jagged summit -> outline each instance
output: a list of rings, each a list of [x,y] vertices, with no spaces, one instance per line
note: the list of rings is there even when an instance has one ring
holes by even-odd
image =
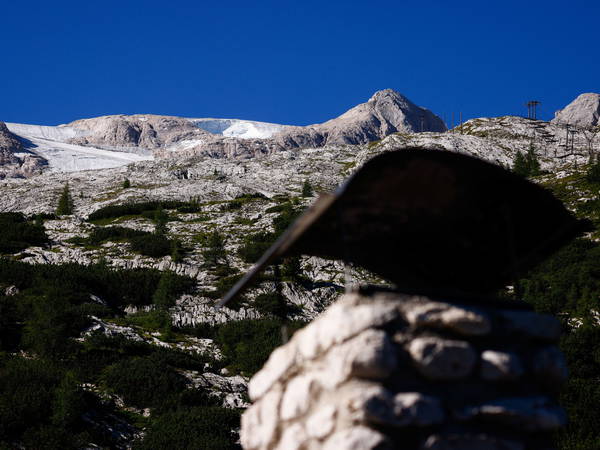
[[[372,141],[379,140],[395,132],[412,133],[423,131],[444,132],[447,128],[441,119],[425,108],[419,107],[401,94],[392,89],[384,89],[376,92],[367,102],[359,104],[338,117],[321,124],[285,130],[274,138],[286,148],[295,147],[317,147],[325,145],[364,144]]]
[[[400,98],[405,99],[405,97],[401,94],[398,92],[390,88],[386,88],[388,89],[383,89],[375,92],[368,101],[371,102],[371,101],[375,101],[381,98],[390,97]]]
[[[379,90],[365,103],[356,106],[337,118],[324,124],[332,124],[342,119],[346,121],[350,120],[368,129],[370,124],[379,122],[379,140],[392,132],[405,132],[409,133],[422,131],[441,132],[446,131],[446,127],[443,121],[429,110],[416,105],[400,93],[392,89]]]
[[[591,127],[600,125],[600,94],[594,93],[583,93],[563,109],[559,110],[555,113],[555,118],[550,122],[557,123],[569,124],[583,127]]]

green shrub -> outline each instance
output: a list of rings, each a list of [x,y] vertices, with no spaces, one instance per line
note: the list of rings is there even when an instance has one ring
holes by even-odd
[[[177,291],[178,283],[177,277],[173,272],[164,271],[161,276],[157,287],[152,299],[153,304],[162,309],[167,309],[175,304],[175,299],[173,293]]]
[[[248,320],[228,322],[219,326],[215,336],[215,340],[222,350],[228,366],[234,370],[249,376],[257,372],[264,364],[273,350],[282,344],[282,322],[274,319],[264,319],[260,320]],[[286,325],[293,331],[304,325],[300,321]]]
[[[0,253],[15,253],[25,249],[31,246],[42,246],[48,243],[49,240],[44,230],[43,226],[37,225],[33,222],[27,220],[23,214],[11,212],[12,213],[0,213],[0,228],[2,231],[0,234]]]
[[[155,269],[139,268],[135,269],[114,269],[108,266],[99,264],[86,266],[72,263],[59,265],[31,265],[26,263],[0,258],[0,283],[14,285],[21,289],[26,289],[43,287],[53,287],[61,290],[76,293],[83,299],[89,299],[89,294],[94,294],[106,301],[110,306],[114,307],[131,304],[136,305],[150,304],[153,296],[158,286],[162,273]],[[196,281],[188,276],[175,275],[169,293],[172,298],[178,298],[181,294],[191,292],[195,289]]]
[[[54,392],[60,381],[60,372],[51,364],[44,360],[29,360],[22,358],[12,358],[0,372],[0,440],[18,436],[28,428],[47,422],[52,415],[52,405],[54,398]]]
[[[112,205],[106,206],[95,211],[88,216],[88,221],[94,221],[104,219],[111,219],[124,216],[137,215],[141,215],[144,213],[150,213],[149,218],[153,217],[154,211],[160,208],[168,210],[171,209],[177,209],[183,207],[195,207],[198,205],[193,202],[169,201],[148,201],[144,202],[135,202],[118,205]]]
[[[128,240],[134,238],[150,235],[150,233],[125,227],[115,226],[109,227],[97,227],[93,229],[86,241],[88,244],[96,245],[108,241]]]
[[[134,450],[150,450],[170,448],[183,450],[187,449],[194,450],[237,449],[236,437],[232,430],[239,428],[239,413],[233,410],[216,407],[195,407],[185,408],[163,414],[153,421],[143,440],[134,446]]]
[[[589,183],[594,184],[600,184],[600,159],[596,159],[596,161],[591,164],[588,168],[586,174],[586,178]]]
[[[104,384],[110,389],[122,397],[126,403],[142,408],[147,407],[157,407],[172,395],[186,389],[187,380],[166,363],[164,359],[151,357],[135,357],[118,362],[104,370],[103,377]]]
[[[131,238],[130,241],[131,249],[136,252],[146,256],[155,257],[162,257],[171,254],[172,250],[172,242],[162,234],[148,234]]]
[[[8,441],[21,440],[29,446],[26,448],[74,448],[73,431],[77,429],[80,418],[86,407],[83,395],[77,380],[72,374],[64,372],[55,364],[43,359],[29,359],[15,357],[9,359],[0,372],[0,443]],[[48,440],[40,442],[34,441],[43,437]],[[57,443],[61,444],[57,447],[53,447]]]
[[[255,309],[263,314],[268,315],[285,318],[288,310],[285,300],[282,296],[283,295],[273,292],[259,294],[253,301],[252,305]]]
[[[87,319],[78,305],[71,303],[79,300],[74,296],[70,296],[64,291],[54,288],[49,288],[42,295],[30,296],[23,299],[21,307],[29,310],[25,323],[23,337],[24,346],[39,355],[50,357],[61,357],[70,352],[76,344],[71,338],[77,335],[86,323]]]
[[[253,263],[259,260],[260,258],[275,241],[276,237],[273,233],[261,232],[247,236],[243,241],[242,245],[238,249],[238,254],[242,260],[248,263]]]
[[[224,236],[218,231],[216,230],[208,234],[202,236],[202,242],[205,248],[202,252],[202,255],[204,259],[204,266],[206,267],[215,269],[228,263],[227,258],[227,254],[225,248],[225,244],[226,242]]]

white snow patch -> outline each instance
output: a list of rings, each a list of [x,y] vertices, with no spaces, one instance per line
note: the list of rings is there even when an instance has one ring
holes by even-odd
[[[89,132],[68,126],[48,126],[8,123],[7,127],[11,132],[25,140],[27,150],[38,155],[47,160],[51,171],[60,172],[71,172],[83,170],[113,168],[129,164],[134,162],[154,159],[151,155],[127,153],[71,144],[65,142],[72,138],[82,136]]]
[[[84,170],[112,168],[117,167],[144,160],[153,160],[152,156],[139,155],[131,153],[118,152],[71,144],[55,142],[41,139],[30,139],[36,147],[30,149],[30,150],[46,159],[52,171],[65,172],[70,172]]]
[[[175,143],[169,146],[166,150],[173,152],[185,150],[193,148],[206,142],[202,139],[186,139],[188,140],[183,140]]]
[[[204,119],[189,119],[195,126],[211,133],[231,137],[235,137],[245,139],[264,138],[268,138],[288,127],[284,125],[236,119],[216,119],[206,118]]]
[[[32,125],[28,124],[6,123],[7,128],[13,133],[27,139],[34,138],[38,138],[55,141],[64,142],[73,138],[88,135],[88,131],[75,128],[64,125],[54,126]]]

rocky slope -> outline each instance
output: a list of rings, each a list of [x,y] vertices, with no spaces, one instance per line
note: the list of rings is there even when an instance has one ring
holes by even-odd
[[[399,93],[391,89],[386,89],[375,93],[366,103],[360,104],[338,117],[322,124],[285,130],[273,138],[284,148],[305,147],[318,147],[326,145],[363,144],[381,139],[395,132],[412,133],[425,131],[438,132],[443,132],[447,130],[443,121],[429,110],[417,106]]]
[[[304,127],[297,127],[224,119],[186,119],[174,117],[146,115],[122,116],[109,116],[72,122],[69,126],[89,131],[86,136],[72,139],[72,143],[86,145],[145,148],[150,150],[163,149],[162,156],[178,154],[180,149],[192,154],[233,157],[243,155],[251,155],[295,148],[320,147],[327,145],[362,144],[379,139],[396,132],[414,133],[420,131],[444,132],[446,128],[442,120],[426,109],[419,107],[394,90],[386,89],[375,93],[368,101],[351,109],[339,117],[321,124]]]
[[[105,257],[114,266],[126,268],[147,267],[169,270],[195,278],[202,288],[212,289],[216,280],[202,265],[203,246],[197,237],[217,229],[227,236],[226,246],[232,266],[243,273],[250,266],[236,255],[246,236],[270,229],[282,202],[294,199],[297,208],[306,207],[312,199],[299,197],[304,180],[309,180],[316,191],[332,191],[349,175],[371,157],[384,151],[409,147],[434,148],[469,154],[509,167],[518,151],[525,152],[533,144],[544,169],[555,171],[564,170],[587,161],[586,152],[572,154],[561,145],[563,129],[554,124],[513,117],[469,120],[461,128],[445,133],[395,133],[378,142],[361,145],[343,145],[309,149],[280,151],[247,159],[197,156],[140,162],[122,167],[84,172],[46,174],[26,180],[5,180],[2,189],[4,194],[0,199],[0,211],[21,211],[27,214],[54,212],[58,196],[67,181],[74,196],[75,215],[45,222],[45,226],[53,241],[51,249],[32,248],[22,253],[21,259],[34,264],[73,262],[88,264]],[[85,237],[97,226],[84,220],[88,215],[104,206],[138,201],[159,200],[188,201],[192,199],[202,205],[198,213],[180,213],[169,211],[175,220],[168,222],[168,231],[190,249],[179,262],[173,262],[171,257],[153,258],[133,253],[127,243],[111,242],[91,248],[69,242],[74,236]],[[302,275],[318,283],[313,285],[286,284],[284,294],[290,303],[300,307],[304,318],[314,317],[333,299],[344,284],[343,265],[310,257],[301,261]],[[180,325],[191,325],[203,322],[217,323],[228,320],[259,317],[250,304],[239,311],[214,311],[213,300],[200,296],[189,296],[182,299],[172,311],[173,320]],[[141,217],[124,217],[113,220],[112,224],[152,232],[154,225],[150,219]],[[238,209],[228,206],[245,194],[261,194],[265,197],[246,202]],[[124,179],[131,180],[131,187],[124,189],[122,185]],[[363,274],[355,272],[355,279],[363,280]]]
[[[585,93],[580,95],[572,102],[564,108],[555,113],[555,118],[551,121],[558,124],[568,124],[584,128],[592,127],[600,125],[600,94],[594,93]]]
[[[104,116],[96,118],[78,120],[68,124],[69,127],[86,131],[85,135],[71,139],[70,142],[74,144],[101,147],[106,147],[114,149],[143,149],[147,151],[170,146],[184,140],[204,140],[211,134],[193,125],[189,120],[176,117],[152,115],[135,115],[129,116],[117,115],[115,116]]]
[[[404,147],[424,147],[466,153],[506,166],[512,165],[517,151],[525,152],[533,145],[544,169],[552,170],[557,179],[569,174],[576,165],[586,162],[585,141],[576,134],[574,152],[564,146],[564,128],[557,124],[512,117],[474,119],[449,132],[395,132],[378,141],[354,145],[325,143],[322,147],[284,149],[275,145],[277,132],[282,135],[294,130],[270,128],[265,133],[273,133],[269,139],[216,135],[192,123],[183,136],[178,134],[179,119],[159,116],[124,116],[114,121],[105,119],[62,127],[14,127],[48,150],[57,149],[60,140],[74,139],[81,143],[98,135],[115,142],[125,142],[131,147],[119,147],[120,152],[102,150],[123,157],[144,157],[121,151],[155,146],[157,154],[170,151],[178,156],[86,171],[44,173],[28,179],[3,179],[0,211],[21,211],[28,215],[55,210],[60,193],[67,181],[74,199],[75,214],[44,221],[44,227],[52,242],[48,247],[31,247],[15,255],[17,259],[32,264],[91,263],[104,260],[113,267],[126,268],[150,267],[190,276],[196,280],[197,291],[181,296],[169,311],[174,326],[203,326],[267,317],[254,303],[258,295],[274,290],[268,282],[250,291],[237,309],[214,309],[214,299],[205,294],[215,288],[219,280],[204,264],[205,236],[217,229],[226,237],[225,247],[229,264],[236,273],[243,273],[251,266],[240,257],[238,251],[248,236],[273,229],[273,221],[287,203],[301,210],[310,204],[312,197],[301,197],[303,182],[307,179],[316,191],[331,191],[373,155]],[[155,225],[151,219],[142,215],[122,216],[94,224],[85,220],[91,213],[105,206],[150,200],[194,201],[200,207],[195,213],[168,209],[167,236],[179,239],[186,249],[181,260],[175,262],[171,256],[154,258],[134,253],[129,243],[120,240],[86,245],[72,238],[86,238],[98,227],[117,226],[152,232]],[[345,282],[344,267],[340,262],[302,257],[298,271],[300,281],[286,280],[279,286],[287,304],[294,307],[291,319],[312,320],[339,296]],[[342,121],[327,125],[334,143],[337,129],[351,130],[353,122],[361,130],[369,129],[369,136],[386,133],[406,119],[391,113],[395,95],[387,92],[367,106],[360,107]],[[237,407],[246,405],[244,379],[208,372],[185,372],[186,377],[198,385],[209,385],[222,397],[223,405]],[[117,334],[165,347],[170,344],[143,330],[108,322],[95,321],[93,328],[109,335]],[[195,340],[186,335],[176,348],[219,351],[211,342]],[[349,277],[355,281],[373,281],[373,276],[353,267]],[[98,148],[66,143],[64,148],[99,152]],[[326,134],[318,125],[310,128],[310,140]],[[214,124],[223,134],[236,123]],[[124,312],[132,317],[143,308],[127,307]],[[14,155],[14,136],[4,132]],[[202,139],[205,150],[198,152],[193,147]],[[92,145],[102,146],[105,141],[97,140]],[[131,187],[122,186],[125,179],[130,181]],[[253,134],[239,129],[241,135]],[[351,139],[362,139],[358,133]]]
[[[0,122],[0,164],[4,165],[11,164],[15,164],[18,160],[14,153],[23,152],[23,146],[16,136],[9,131],[4,122]]]
[[[395,132],[412,133],[420,131],[444,132],[446,128],[442,120],[426,109],[417,106],[397,92],[387,89],[376,93],[366,102],[351,109],[339,117],[324,123],[304,127],[283,125],[235,119],[192,119],[170,116],[150,115],[114,115],[78,120],[65,125],[54,127],[33,125],[9,124],[9,129],[15,134],[31,143],[31,151],[47,159],[52,169],[70,171],[114,167],[141,159],[204,156],[215,158],[237,158],[248,159],[290,149],[314,148],[332,145],[362,144],[381,139]],[[138,158],[126,156],[122,153],[135,154]]]
[[[40,173],[45,161],[41,158],[26,151],[22,143],[17,136],[11,133],[4,122],[0,122],[0,178],[25,177]]]

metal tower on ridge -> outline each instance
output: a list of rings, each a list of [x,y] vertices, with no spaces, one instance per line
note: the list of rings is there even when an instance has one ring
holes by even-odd
[[[528,109],[528,119],[530,119],[537,120],[536,113],[537,106],[541,104],[541,102],[536,100],[531,100],[526,103],[526,105]]]

